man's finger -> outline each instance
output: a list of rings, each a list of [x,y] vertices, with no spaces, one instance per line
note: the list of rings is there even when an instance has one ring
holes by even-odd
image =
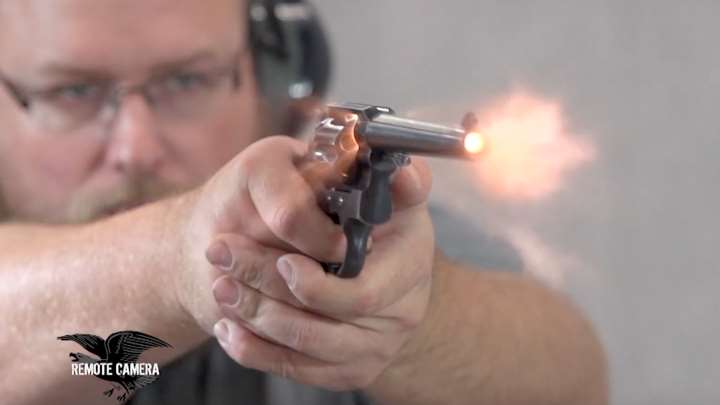
[[[346,240],[340,228],[323,212],[318,203],[316,193],[297,168],[296,163],[303,158],[307,151],[307,146],[302,142],[283,137],[267,138],[264,143],[251,151],[256,158],[264,156],[263,162],[247,162],[248,171],[247,186],[252,201],[259,215],[271,233],[277,238],[293,246],[305,254],[326,261],[337,261],[342,257]],[[264,169],[252,172],[253,164]]]
[[[248,238],[238,234],[221,234],[216,236],[207,251],[206,255],[211,264],[220,270],[224,274],[229,275],[239,282],[270,297],[297,307],[302,307],[302,305],[289,290],[284,280],[277,270],[277,259],[287,252],[263,246]]]
[[[247,329],[228,319],[222,319],[215,325],[214,332],[219,342],[228,355],[237,362],[246,367],[278,375],[304,384],[323,387],[332,390],[345,391],[363,388],[369,384],[372,378],[361,373],[359,365],[355,364],[340,366],[310,357],[292,350],[269,342],[257,336]]]
[[[301,303],[314,311],[340,319],[357,318],[377,315],[383,309],[399,300],[430,275],[430,269],[422,268],[423,264],[416,262],[415,256],[406,252],[423,251],[433,251],[432,238],[419,235],[412,237],[404,233],[400,235],[390,235],[381,242],[376,243],[373,252],[368,256],[363,271],[354,279],[343,279],[324,272],[316,261],[299,254],[287,254],[278,260],[278,269],[285,279],[291,291]],[[406,232],[411,232],[416,229],[424,229],[419,227],[410,227]]]
[[[399,168],[393,178],[392,185],[392,191],[394,210],[397,211],[418,205],[427,201],[432,184],[432,177],[430,167],[424,159],[413,156],[410,165]]]
[[[224,316],[240,322],[259,336],[319,360],[335,363],[345,362],[366,357],[371,354],[367,349],[382,346],[371,342],[376,338],[375,332],[301,310],[271,298],[234,281],[228,277],[223,277],[214,282],[213,293],[220,304],[220,309]]]

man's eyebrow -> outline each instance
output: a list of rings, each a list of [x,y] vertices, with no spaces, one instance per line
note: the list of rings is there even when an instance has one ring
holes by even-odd
[[[215,53],[208,50],[204,50],[192,54],[186,57],[183,57],[178,59],[160,63],[153,66],[150,71],[151,75],[161,74],[167,72],[202,64],[213,63],[219,60],[218,55]]]
[[[84,79],[97,80],[110,80],[114,76],[110,70],[101,68],[81,66],[57,61],[51,61],[40,67],[39,72],[44,75],[51,76],[72,78],[76,78],[80,77]],[[149,71],[150,75],[159,74],[195,65],[207,63],[212,63],[218,59],[217,54],[208,50],[203,50],[178,59],[162,62],[152,66]]]
[[[76,78],[80,77],[81,78],[100,81],[101,80],[109,80],[112,75],[106,71],[98,69],[72,65],[54,61],[43,65],[38,69],[38,73],[45,77]]]

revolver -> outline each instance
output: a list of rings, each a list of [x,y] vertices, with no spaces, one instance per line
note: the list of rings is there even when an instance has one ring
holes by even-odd
[[[347,249],[343,263],[322,263],[324,270],[342,278],[353,278],[361,273],[368,250],[368,242],[373,226],[388,222],[392,213],[391,179],[393,174],[398,168],[410,164],[410,154],[462,158],[472,158],[482,153],[486,148],[486,140],[475,130],[478,121],[473,113],[466,114],[459,128],[450,127],[398,117],[392,109],[387,107],[354,103],[345,103],[328,106],[325,114],[316,128],[310,147],[310,155],[313,160],[329,163],[334,163],[350,150],[354,153],[352,162],[342,174],[342,181],[326,190],[319,200],[322,208],[342,229],[347,239]],[[356,120],[348,121],[346,117],[355,115]]]

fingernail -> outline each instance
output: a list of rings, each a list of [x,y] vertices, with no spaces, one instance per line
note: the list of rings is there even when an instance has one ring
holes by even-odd
[[[295,273],[289,261],[285,257],[280,257],[277,262],[277,267],[279,272],[285,281],[290,289],[294,289],[296,280]]]
[[[229,343],[230,337],[230,332],[227,320],[222,319],[216,323],[213,328],[213,332],[215,336],[221,344],[225,345]]]
[[[238,302],[240,292],[238,286],[228,277],[222,277],[215,282],[212,289],[214,297],[218,303],[223,304],[229,305],[233,305]]]
[[[225,271],[230,271],[233,267],[234,260],[231,252],[227,244],[221,240],[216,240],[211,243],[206,252],[206,258],[211,264]]]

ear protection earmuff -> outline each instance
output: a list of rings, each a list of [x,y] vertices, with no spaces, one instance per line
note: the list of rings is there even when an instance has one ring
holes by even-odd
[[[248,8],[250,38],[254,59],[257,79],[265,100],[270,108],[269,129],[272,133],[295,134],[303,125],[308,117],[308,111],[305,107],[309,101],[321,99],[327,90],[330,77],[331,59],[328,41],[314,8],[305,0],[248,0]]]

